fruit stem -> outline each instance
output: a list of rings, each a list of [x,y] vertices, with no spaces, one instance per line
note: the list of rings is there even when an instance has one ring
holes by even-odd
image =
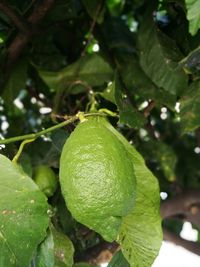
[[[94,92],[91,97],[91,103],[90,112],[96,112],[97,111],[97,107],[96,109],[98,103],[97,103]]]
[[[84,112],[78,112],[78,114],[77,115],[81,123],[85,121],[87,121],[87,120],[84,115]]]
[[[86,108],[86,112],[92,112],[90,113],[95,112],[97,112],[97,109],[98,103],[95,96],[97,96],[95,95],[97,94],[92,91],[90,91],[90,100],[87,105]]]

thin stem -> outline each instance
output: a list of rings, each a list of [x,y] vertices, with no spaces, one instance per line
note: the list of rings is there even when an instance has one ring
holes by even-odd
[[[26,139],[28,140],[24,140],[21,144],[17,153],[14,157],[12,161],[13,163],[17,163],[18,160],[22,152],[25,145],[29,143],[34,141],[36,139]]]
[[[66,117],[66,121],[60,123],[54,126],[48,128],[36,133],[27,134],[27,135],[18,136],[6,139],[0,140],[0,145],[3,144],[8,144],[14,142],[25,140],[36,139],[41,136],[48,133],[63,127],[72,123],[79,119],[80,114],[84,114],[84,117],[95,116],[106,116],[106,114],[101,112],[91,113],[85,113],[87,114],[81,113],[80,112],[75,115],[71,117]]]
[[[148,104],[148,106],[144,109],[143,113],[145,118],[147,118],[150,114],[151,110],[155,107],[155,103],[152,99]]]
[[[103,4],[102,0],[98,5],[95,13],[94,18],[90,27],[88,35],[88,40],[86,45],[82,53],[81,54],[82,57],[85,56],[87,49],[91,42],[93,37],[92,33],[93,33],[96,23],[102,7],[102,2]]]
[[[103,109],[99,109],[99,112],[102,112],[112,117],[119,117],[117,113],[111,111],[105,108],[101,108]]]
[[[72,123],[78,119],[77,115],[75,115],[67,120],[49,128],[48,128],[36,133],[27,134],[27,135],[18,136],[2,140],[0,140],[0,144],[8,144],[13,142],[31,139],[35,139],[47,133],[51,132],[55,130],[63,127],[67,125]]]

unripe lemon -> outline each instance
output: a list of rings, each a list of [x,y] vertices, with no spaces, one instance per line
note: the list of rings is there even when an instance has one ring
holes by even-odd
[[[76,220],[94,230],[103,236],[106,240],[111,241],[115,240],[123,217],[130,213],[133,208],[135,199],[136,183],[132,159],[123,142],[115,134],[116,130],[102,117],[90,117],[89,119],[79,124],[67,140],[62,151],[60,165],[60,178],[62,193],[65,199],[67,205],[73,216]],[[130,145],[124,137],[120,135],[126,142]]]
[[[52,196],[55,192],[57,187],[57,178],[55,174],[51,168],[45,165],[39,165],[34,169],[33,178],[33,179],[43,193],[48,197]]]

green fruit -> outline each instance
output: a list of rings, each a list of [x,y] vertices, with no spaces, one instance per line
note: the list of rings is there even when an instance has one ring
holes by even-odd
[[[57,187],[57,179],[55,174],[51,168],[45,165],[39,165],[34,169],[33,178],[33,179],[43,193],[48,197],[52,196],[55,192]]]
[[[126,147],[130,145],[126,139],[120,134],[102,117],[91,117],[87,120],[79,124],[67,140],[62,150],[60,165],[60,178],[62,193],[65,199],[66,203],[74,218],[81,223],[101,234],[106,240],[111,241],[115,240],[122,221],[122,217],[130,213],[134,207],[136,186],[136,181],[132,159]]]

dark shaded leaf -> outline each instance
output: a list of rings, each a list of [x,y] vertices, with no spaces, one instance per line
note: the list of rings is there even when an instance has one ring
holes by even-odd
[[[118,75],[116,75],[115,84],[115,99],[117,106],[119,110],[120,119],[120,123],[122,123],[127,125],[130,127],[134,128],[138,128],[142,127],[145,123],[145,119],[143,115],[132,105],[127,97],[127,95],[122,91],[123,87],[123,85]]]
[[[86,87],[93,86],[98,86],[102,85],[106,82],[112,80],[113,75],[113,71],[110,66],[100,55],[96,54],[92,54],[79,59],[78,61],[72,64],[57,72],[53,72],[41,70],[38,70],[40,77],[42,78],[52,91],[62,91],[67,89],[69,85],[74,84],[78,82],[86,83]]]
[[[43,243],[39,247],[37,255],[35,259],[35,263],[36,267],[72,267],[73,263],[73,260],[74,248],[72,243],[68,237],[62,233],[57,231],[53,226],[51,226],[47,236]]]
[[[185,95],[182,97],[181,102],[181,110],[180,114],[181,122],[182,133],[186,133],[192,131],[196,129],[200,126],[200,80],[193,82]]]
[[[106,20],[105,19],[102,29],[103,34],[109,49],[117,49],[117,50],[122,52],[122,58],[125,54],[123,53],[131,53],[136,52],[136,50],[134,46],[134,37],[133,33],[131,33],[128,27],[122,19],[116,18],[110,18]]]
[[[167,36],[159,30],[153,21],[152,13],[148,12],[142,23],[139,32],[139,37],[138,42],[140,50],[140,62],[143,69],[147,75],[151,78],[155,85],[175,95],[179,95],[186,89],[187,85],[187,77],[183,71],[180,67],[178,63],[181,60],[182,56],[179,50],[174,41]]]
[[[176,99],[174,95],[173,95],[169,92],[167,92],[161,88],[157,87],[156,86],[152,81],[145,73],[141,67],[136,57],[130,57],[129,55],[129,59],[127,56],[126,62],[122,65],[121,69],[121,73],[123,77],[123,79],[126,85],[132,94],[134,94],[138,95],[145,100],[150,100],[148,99],[154,100],[154,102],[158,105],[165,105],[173,109],[175,105]]]
[[[46,19],[50,21],[61,21],[65,19],[72,19],[77,17],[77,12],[76,7],[74,1],[70,0],[67,1],[63,0],[57,0],[55,3],[54,8],[50,10],[50,11],[47,16]]]

